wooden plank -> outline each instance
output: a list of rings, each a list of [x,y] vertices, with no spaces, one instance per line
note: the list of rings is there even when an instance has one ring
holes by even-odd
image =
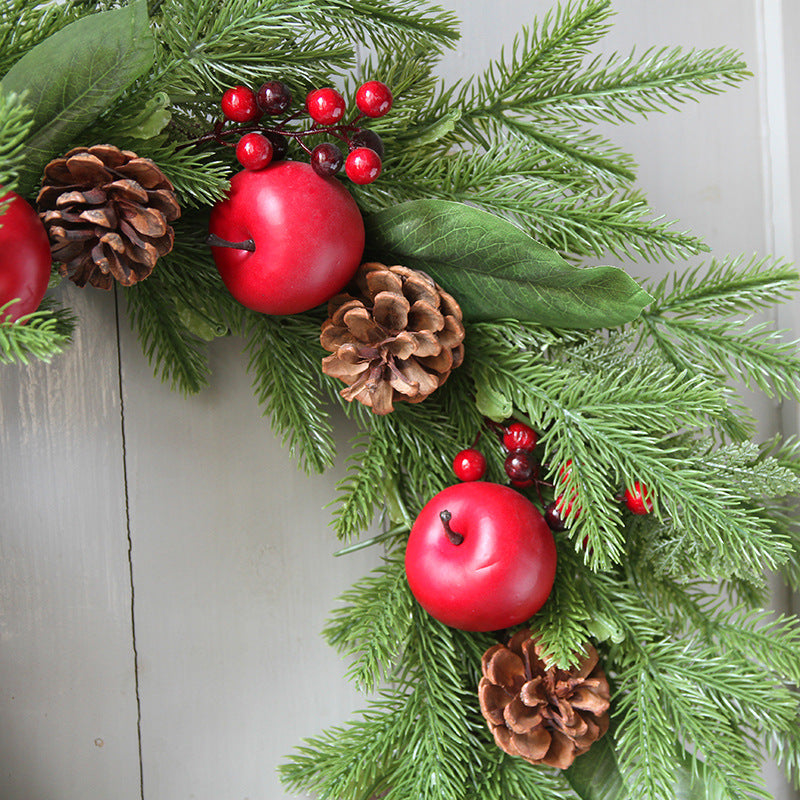
[[[336,481],[344,475],[341,466],[322,476],[305,477],[281,447],[253,398],[238,340],[215,343],[213,386],[198,396],[186,399],[157,384],[131,336],[124,336],[123,355],[137,640],[139,658],[145,798],[283,798],[275,769],[301,739],[347,718],[364,701],[344,679],[346,664],[323,641],[319,633],[339,594],[373,565],[378,553],[369,551],[334,559],[338,545],[328,525]],[[343,444],[349,431],[341,424],[338,435]]]
[[[140,797],[136,696],[131,631],[131,605],[121,448],[117,356],[113,296],[66,289],[66,300],[81,316],[74,346],[50,365],[0,366],[0,509],[0,793],[4,800],[84,800],[89,797],[129,800]]]

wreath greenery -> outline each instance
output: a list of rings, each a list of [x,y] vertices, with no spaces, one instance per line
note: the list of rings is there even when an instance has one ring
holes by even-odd
[[[70,0],[58,5],[9,0],[0,15],[0,185],[34,200],[46,164],[75,146],[109,142],[155,161],[173,184],[183,209],[172,250],[145,281],[123,289],[131,321],[158,376],[182,393],[199,392],[210,380],[205,344],[221,335],[243,337],[256,394],[276,431],[306,471],[323,471],[336,456],[329,407],[340,405],[361,430],[333,514],[333,528],[345,551],[379,543],[386,551],[380,567],[348,590],[325,630],[326,639],[350,660],[349,677],[372,698],[361,716],[305,742],[281,769],[287,787],[326,798],[582,798],[586,800],[766,797],[758,772],[765,752],[776,758],[797,786],[800,779],[800,627],[796,619],[766,612],[765,570],[776,570],[796,592],[800,587],[800,537],[792,522],[800,477],[797,441],[753,442],[755,423],[728,384],[729,378],[774,397],[799,398],[797,346],[751,316],[789,298],[799,282],[796,270],[774,258],[717,258],[652,285],[639,285],[620,269],[593,265],[607,256],[676,260],[708,250],[702,241],[654,215],[636,187],[633,160],[593,129],[597,122],[624,122],[738,83],[749,75],[738,53],[674,48],[599,59],[590,52],[611,24],[610,0],[578,0],[558,6],[529,27],[481,74],[453,87],[436,81],[437,60],[458,39],[456,19],[425,0],[132,0]],[[340,384],[320,371],[322,308],[287,317],[260,315],[236,304],[221,282],[206,242],[209,207],[224,196],[235,164],[231,150],[212,141],[202,148],[184,146],[208,131],[225,88],[280,78],[298,95],[333,82],[352,96],[359,74],[378,77],[393,88],[392,114],[370,123],[385,143],[384,173],[376,183],[347,186],[364,214],[368,258],[424,270],[456,298],[464,311],[466,356],[444,385],[420,404],[398,403],[391,414],[377,415],[340,397]],[[497,748],[477,706],[481,656],[507,632],[471,633],[447,627],[423,611],[409,591],[402,558],[413,519],[432,496],[453,483],[452,457],[480,436],[490,481],[506,482],[503,444],[491,433],[513,417],[538,431],[542,484],[521,491],[538,504],[552,501],[556,481],[573,500],[566,531],[557,533],[558,569],[550,599],[526,624],[535,632],[547,667],[570,668],[592,641],[610,682],[612,730],[566,770],[536,767]],[[49,300],[21,322],[0,321],[0,361],[50,359],[67,345],[77,319]],[[616,496],[639,480],[650,489],[651,514],[631,514]],[[354,42],[371,52],[356,69]],[[383,533],[360,540],[379,516]]]

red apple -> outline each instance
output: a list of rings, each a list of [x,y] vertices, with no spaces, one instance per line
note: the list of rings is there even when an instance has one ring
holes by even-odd
[[[425,610],[438,620],[454,628],[471,631],[489,631],[503,629],[525,621],[541,608],[552,589],[556,565],[556,549],[552,533],[535,506],[525,497],[509,487],[487,482],[468,482],[454,485],[440,492],[425,505],[413,525],[406,550],[405,567],[411,591]]]
[[[16,299],[0,317],[0,322],[15,321],[37,309],[46,291],[50,277],[52,260],[48,235],[37,213],[25,199],[13,192],[8,192],[0,198],[0,209],[5,209],[5,213],[0,216],[0,307]]]
[[[228,197],[211,209],[209,241],[218,271],[231,294],[247,308],[266,314],[293,314],[311,309],[333,297],[350,281],[360,262],[364,245],[364,225],[360,211],[346,188],[335,179],[318,176],[309,164],[282,160],[258,171],[244,170],[233,176]]]

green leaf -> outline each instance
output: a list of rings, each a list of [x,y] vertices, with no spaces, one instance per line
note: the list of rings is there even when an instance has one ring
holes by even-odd
[[[91,124],[138,78],[149,70],[154,60],[155,42],[150,31],[146,0],[137,0],[128,6],[87,16],[69,24],[40,43],[23,56],[0,81],[0,89],[5,93],[27,91],[25,101],[33,111],[32,135],[28,141],[28,157],[19,177],[18,190],[25,195],[33,190],[47,162],[73,144],[77,135]]]
[[[458,300],[467,321],[479,321],[512,318],[558,328],[586,329],[618,326],[636,318],[653,298],[620,268],[607,266],[580,269],[569,264],[556,252],[542,245],[509,221],[485,211],[456,202],[440,200],[415,200],[375,213],[367,218],[367,251],[382,260],[390,259],[427,272]]]
[[[637,800],[639,796],[634,787],[627,787],[617,764],[612,737],[608,735],[593,744],[590,750],[576,759],[572,766],[563,773],[576,794],[583,800]],[[676,757],[674,793],[675,800],[722,800],[728,796],[723,787],[715,780],[702,762],[685,751],[682,756]]]
[[[145,140],[153,138],[162,131],[171,120],[172,116],[170,109],[171,100],[167,92],[158,92],[146,102],[143,108],[132,117],[114,126],[118,136]]]

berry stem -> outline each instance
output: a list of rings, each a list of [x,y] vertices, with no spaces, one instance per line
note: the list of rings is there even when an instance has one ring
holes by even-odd
[[[255,252],[256,248],[254,241],[250,239],[238,242],[231,242],[221,238],[215,234],[210,234],[206,240],[206,242],[209,246],[216,247],[224,247],[243,250],[251,252]]]
[[[451,544],[456,545],[461,545],[464,540],[464,536],[452,530],[450,526],[450,522],[452,518],[452,513],[446,509],[440,512],[439,515],[441,521],[446,535]]]

